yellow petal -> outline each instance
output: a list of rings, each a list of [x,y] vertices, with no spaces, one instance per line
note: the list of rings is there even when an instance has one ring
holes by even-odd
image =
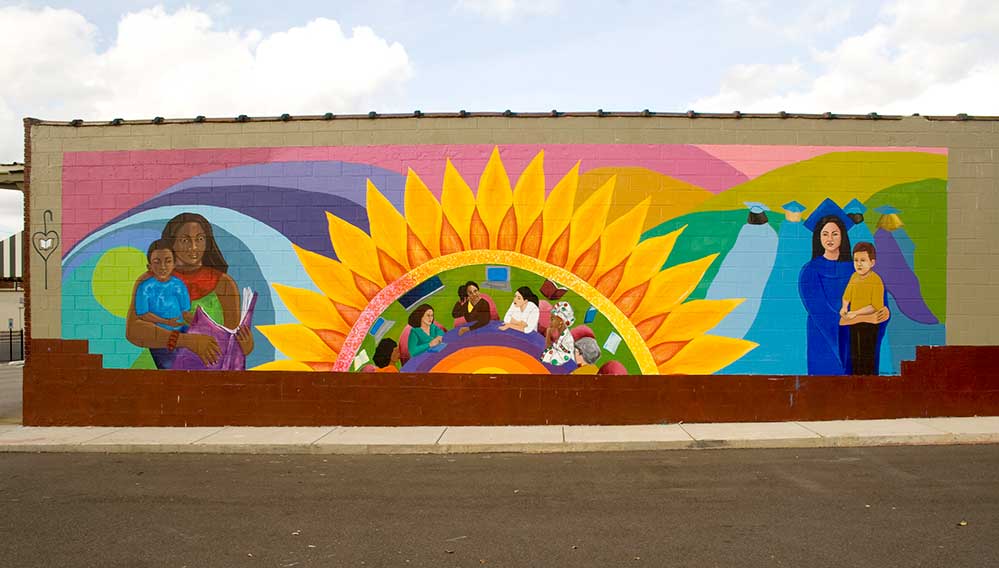
[[[571,267],[575,264],[576,260],[596,242],[605,227],[607,215],[610,208],[617,176],[612,176],[577,209],[573,216],[570,227],[569,256],[566,266]]]
[[[543,236],[541,248],[538,255],[539,259],[546,259],[553,244],[562,234],[571,222],[573,215],[575,196],[579,181],[579,170],[580,164],[578,161],[569,172],[554,186],[546,201],[542,213]]]
[[[543,166],[544,153],[542,149],[532,160],[521,174],[513,190],[513,203],[518,232],[516,250],[520,250],[525,234],[541,213],[545,202],[545,176]]]
[[[413,170],[409,168],[406,181],[404,202],[406,218],[412,231],[430,253],[432,257],[440,256],[440,238],[442,218],[441,205],[430,190]]]
[[[362,293],[358,290],[352,273],[342,263],[299,247],[292,245],[303,267],[316,286],[330,299],[338,303],[360,309],[364,308],[368,302]]]
[[[376,247],[370,236],[357,227],[327,212],[330,237],[334,250],[341,262],[358,274],[379,285],[384,286],[385,282],[380,267]]]
[[[489,245],[491,249],[497,249],[497,238],[499,234],[500,225],[513,203],[513,197],[509,179],[499,155],[498,147],[494,147],[492,154],[480,178],[476,200],[476,207],[489,235]]]
[[[321,294],[308,290],[287,286],[273,282],[272,286],[278,294],[285,305],[297,321],[313,329],[323,329],[341,332],[345,334],[349,333],[351,326],[347,324],[328,298]]]
[[[446,160],[442,189],[441,201],[444,215],[452,227],[456,230],[465,250],[469,250],[469,230],[476,203],[475,198],[470,188],[457,171],[449,159]]]
[[[672,311],[692,293],[718,254],[713,254],[706,257],[693,261],[673,266],[659,273],[653,278],[640,303],[630,318],[634,322],[640,322],[654,315]]]
[[[676,355],[658,367],[659,372],[663,374],[678,374],[699,375],[712,374],[724,368],[740,358],[759,344],[741,339],[703,335],[693,339]]]
[[[407,229],[406,220],[382,194],[372,182],[368,179],[366,202],[371,237],[376,247],[380,249],[389,255],[407,270],[409,269],[407,250]]]
[[[655,345],[666,342],[686,341],[699,336],[712,329],[720,322],[733,310],[745,300],[742,299],[723,299],[719,300],[693,300],[677,306],[668,316],[662,325],[646,343],[650,345]]]
[[[635,248],[639,241],[651,200],[650,195],[629,211],[608,225],[600,237],[600,252],[597,267],[590,279],[594,284],[602,276],[622,262]]]
[[[252,368],[251,371],[300,371],[311,372],[314,370],[308,365],[299,361],[289,360],[277,360],[265,363]]]
[[[685,230],[686,225],[668,234],[648,239],[639,243],[631,253],[626,263],[623,277],[612,296],[616,301],[622,294],[651,279],[661,270],[672,251],[678,237]]]
[[[337,355],[329,346],[310,329],[302,324],[257,325],[256,327],[272,344],[275,348],[290,358],[298,361],[309,362],[335,362]]]

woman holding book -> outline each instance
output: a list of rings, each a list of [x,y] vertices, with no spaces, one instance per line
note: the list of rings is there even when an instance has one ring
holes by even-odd
[[[411,329],[408,341],[408,349],[410,357],[416,357],[442,344],[444,331],[436,325],[433,308],[428,304],[421,304],[409,316],[408,323]]]
[[[162,238],[168,242],[174,254],[174,275],[186,285],[190,295],[192,311],[199,307],[215,321],[230,329],[237,329],[236,338],[244,355],[248,355],[254,348],[253,332],[246,326],[240,327],[241,296],[237,284],[228,273],[228,266],[214,237],[212,227],[205,217],[194,213],[182,213],[168,221],[162,232]],[[217,340],[207,335],[170,331],[141,320],[135,315],[134,294],[126,320],[126,337],[133,344],[150,349],[158,368],[170,368],[171,355],[177,347],[184,347],[195,353],[207,367],[217,363],[221,354]],[[136,287],[148,278],[149,274],[145,273],[136,280]]]

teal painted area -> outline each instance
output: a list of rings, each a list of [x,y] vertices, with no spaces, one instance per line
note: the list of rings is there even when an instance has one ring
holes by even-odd
[[[63,301],[62,322],[62,337],[68,339],[81,339],[88,340],[90,353],[102,355],[104,368],[130,368],[143,350],[129,343],[125,338],[125,320],[110,313],[95,299],[92,290],[92,282],[94,271],[100,256],[93,255],[69,273],[63,275],[62,294]]]
[[[545,300],[538,290],[546,279],[531,272],[516,268],[511,268],[511,290],[491,289],[485,285],[485,265],[472,265],[446,271],[438,275],[445,287],[422,302],[430,304],[434,309],[436,321],[448,329],[454,328],[454,319],[451,315],[452,306],[458,301],[457,288],[469,281],[474,281],[480,284],[480,291],[494,300],[496,305],[498,318],[502,319],[512,302],[515,290],[521,286],[529,286],[541,300]],[[591,304],[570,289],[559,301],[568,301],[573,308],[576,322],[574,326],[587,325],[592,329],[601,347],[614,328],[603,314],[598,314],[592,323],[584,324],[584,315]],[[395,302],[380,315],[387,320],[395,322],[385,335],[397,341],[403,329],[407,324],[409,312],[399,302]],[[596,364],[599,366],[613,360],[621,362],[630,373],[640,374],[636,360],[623,341],[614,354],[605,351]],[[374,352],[376,344],[374,337],[368,334],[361,346],[370,357]]]
[[[943,323],[930,325],[915,322],[904,315],[893,297],[889,297],[889,307],[893,314],[888,326],[884,343],[890,343],[890,359],[889,363],[892,367],[892,373],[896,374],[900,372],[902,361],[916,359],[916,347],[920,345],[946,345],[946,327]]]

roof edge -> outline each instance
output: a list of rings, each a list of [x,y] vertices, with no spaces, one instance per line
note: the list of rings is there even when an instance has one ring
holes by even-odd
[[[491,111],[423,112],[418,110],[411,113],[380,113],[373,111],[363,114],[343,114],[301,115],[257,116],[239,115],[235,117],[210,117],[200,116],[189,118],[115,119],[103,121],[86,121],[79,119],[65,121],[25,118],[26,122],[36,125],[86,127],[103,126],[165,124],[218,123],[310,121],[395,119],[412,118],[476,118],[480,117],[527,118],[619,117],[650,118],[727,119],[731,120],[756,119],[857,120],[901,120],[911,118],[920,118],[930,121],[999,121],[999,116],[975,116],[962,113],[955,115],[882,115],[874,112],[866,114],[810,113],[745,113],[738,111],[727,113],[704,113],[693,111],[680,112],[632,111],[606,111],[599,108],[596,112],[556,111],[541,112]]]

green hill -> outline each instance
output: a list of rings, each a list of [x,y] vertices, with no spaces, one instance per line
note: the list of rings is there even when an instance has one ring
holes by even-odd
[[[905,230],[915,245],[915,263],[914,270],[919,280],[923,296],[928,306],[941,322],[945,321],[946,311],[947,229],[947,182],[942,179],[927,179],[914,182],[901,184],[887,188],[871,196],[864,204],[870,209],[865,215],[865,221],[872,233],[876,231],[879,214],[872,209],[884,205],[892,205],[901,210],[899,217],[903,220]]]
[[[776,210],[784,203],[794,200],[801,202],[811,211],[828,196],[841,205],[854,198],[863,201],[885,188],[930,178],[947,179],[947,156],[917,152],[877,152],[853,151],[831,153],[781,167],[721,193],[699,204],[694,211],[743,209],[745,201],[759,201]]]

